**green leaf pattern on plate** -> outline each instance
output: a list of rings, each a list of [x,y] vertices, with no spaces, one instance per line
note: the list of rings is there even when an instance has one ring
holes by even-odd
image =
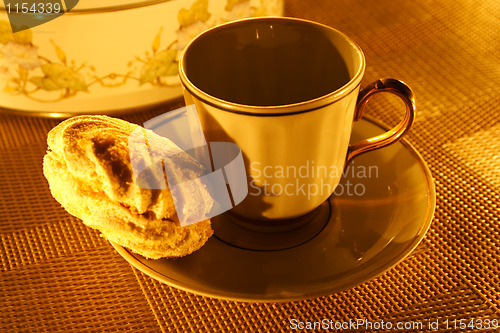
[[[140,84],[150,83],[156,80],[161,77],[168,76],[172,76],[178,74],[178,66],[176,61],[177,51],[172,49],[167,49],[161,51],[157,54],[148,60],[144,66],[141,69],[140,79],[139,80]]]
[[[208,0],[196,0],[189,9],[183,8],[178,12],[178,19],[180,27],[188,26],[198,21],[205,22],[210,19],[211,15],[208,11]]]
[[[51,91],[63,89],[67,89],[77,91],[88,91],[86,82],[85,84],[85,79],[82,74],[79,73],[73,69],[62,64],[56,63],[46,63],[40,67],[44,75],[43,77],[38,76],[32,77],[29,81],[39,88],[44,90]]]

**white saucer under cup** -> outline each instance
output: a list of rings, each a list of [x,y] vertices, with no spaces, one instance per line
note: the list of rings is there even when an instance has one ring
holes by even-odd
[[[282,302],[324,296],[353,287],[374,278],[392,267],[409,255],[422,239],[429,228],[435,209],[435,190],[431,175],[421,156],[405,139],[388,147],[365,154],[355,159],[355,171],[369,166],[378,168],[378,173],[373,172],[365,177],[354,174],[347,174],[338,185],[347,189],[347,183],[364,185],[364,195],[350,195],[345,191],[329,198],[331,216],[321,231],[309,240],[298,245],[281,249],[254,250],[231,244],[213,236],[201,249],[186,257],[175,259],[149,260],[115,244],[116,250],[132,265],[149,276],[174,287],[197,294],[221,299],[251,302]],[[363,119],[355,123],[353,130],[353,142],[368,135],[378,135],[388,129],[371,119]]]

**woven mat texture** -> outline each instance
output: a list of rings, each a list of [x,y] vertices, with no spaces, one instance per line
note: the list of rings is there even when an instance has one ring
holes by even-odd
[[[289,332],[291,319],[317,321],[326,318],[340,322],[361,318],[372,321],[414,321],[500,318],[500,43],[500,2],[493,0],[377,0],[286,0],[286,15],[314,20],[341,30],[354,39],[365,52],[367,67],[363,85],[383,77],[395,77],[408,83],[415,91],[419,110],[417,122],[407,138],[422,155],[434,177],[437,194],[437,205],[434,219],[426,237],[411,255],[384,274],[352,289],[316,299],[282,303],[246,303],[213,299],[178,290],[156,281],[130,266],[99,233],[87,227],[65,212],[50,195],[40,164],[46,149],[46,134],[59,120],[0,114],[0,332],[85,331],[160,332]],[[390,125],[397,123],[402,114],[397,100],[382,96],[373,99],[367,111],[370,115]],[[141,123],[167,111],[183,106],[182,99],[145,112],[123,115],[129,121]]]

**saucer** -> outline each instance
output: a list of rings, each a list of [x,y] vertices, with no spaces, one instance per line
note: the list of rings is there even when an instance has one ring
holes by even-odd
[[[183,258],[150,260],[112,243],[121,256],[133,266],[149,276],[169,285],[195,294],[222,299],[251,302],[282,302],[323,296],[351,288],[372,279],[386,271],[408,256],[423,238],[429,227],[434,213],[435,203],[435,191],[431,174],[420,154],[404,139],[393,145],[358,156],[346,168],[342,179],[334,193],[320,208],[327,217],[325,224],[305,241],[291,246],[255,250],[232,244],[219,237],[217,231],[201,249]],[[385,132],[387,127],[369,118],[364,118],[353,125],[352,143]]]

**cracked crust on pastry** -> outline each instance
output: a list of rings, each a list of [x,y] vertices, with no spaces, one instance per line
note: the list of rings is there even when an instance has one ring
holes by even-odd
[[[199,249],[213,233],[208,219],[201,222],[181,227],[178,221],[173,198],[168,186],[147,188],[144,184],[139,185],[133,173],[132,164],[147,165],[141,153],[145,151],[158,156],[169,156],[176,152],[182,167],[175,171],[185,179],[192,179],[202,174],[202,166],[170,141],[138,126],[119,119],[103,116],[77,116],[64,121],[50,131],[47,139],[48,149],[43,162],[43,172],[48,181],[52,195],[68,212],[82,220],[84,224],[100,231],[107,239],[148,258],[155,259],[163,257],[181,257]],[[203,188],[195,193],[183,193],[187,206],[204,210],[201,214],[208,213],[206,205],[195,203],[211,200],[207,190]],[[131,162],[129,147],[129,141],[133,132],[141,134],[131,147],[137,153]],[[161,172],[161,179],[152,179],[163,183],[166,179]],[[150,174],[146,178],[154,178],[155,174]]]

